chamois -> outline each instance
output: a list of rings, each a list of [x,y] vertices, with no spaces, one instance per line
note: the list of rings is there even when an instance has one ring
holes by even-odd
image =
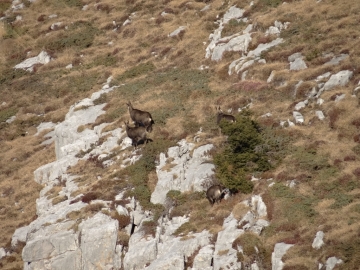
[[[152,124],[154,124],[155,123],[150,113],[148,112],[137,109],[134,109],[130,101],[129,102],[125,104],[129,107],[128,108],[130,115],[131,119],[132,119],[136,126],[141,126],[145,127],[147,132],[151,132],[152,130]]]
[[[223,113],[223,112],[220,107],[221,106],[217,107],[216,106],[217,112],[217,124],[219,124],[222,119],[223,119],[230,122],[236,122],[236,120],[234,116],[232,115],[227,114]]]
[[[211,185],[213,186],[209,187],[206,193],[206,196],[212,206],[213,206],[215,202],[220,202],[222,198],[223,198],[225,194],[229,193],[229,189],[228,189],[221,185]]]
[[[126,126],[126,131],[127,135],[132,141],[132,145],[136,148],[139,142],[142,141],[143,141],[145,145],[147,142],[147,132],[145,127],[144,126],[132,127],[129,126],[129,122],[127,121],[125,122],[124,122]]]

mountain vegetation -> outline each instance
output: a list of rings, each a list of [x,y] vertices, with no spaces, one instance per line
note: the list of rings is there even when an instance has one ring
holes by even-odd
[[[211,208],[203,192],[169,192],[167,198],[175,203],[170,217],[186,215],[191,217],[174,234],[208,230],[215,234],[220,231],[224,219],[231,213],[238,214],[238,202],[248,199],[251,194],[261,194],[267,208],[269,225],[259,236],[245,234],[232,243],[244,246],[245,255],[239,255],[239,261],[262,261],[263,269],[271,269],[271,253],[276,243],[296,244],[284,256],[285,269],[316,269],[315,261],[325,262],[328,257],[335,256],[343,261],[341,269],[358,269],[360,262],[360,165],[360,119],[359,92],[355,91],[360,81],[360,2],[356,0],[257,0],[253,1],[221,0],[125,0],[121,1],[105,0],[0,0],[0,232],[0,245],[11,255],[1,258],[0,265],[4,269],[22,269],[22,244],[12,247],[11,239],[15,229],[26,225],[37,218],[36,201],[42,186],[34,181],[33,172],[39,167],[56,159],[54,144],[42,144],[47,130],[37,133],[37,127],[44,122],[58,123],[64,120],[70,106],[98,90],[112,76],[111,86],[118,86],[115,91],[100,95],[98,102],[107,104],[95,123],[80,129],[90,128],[108,122],[107,131],[121,126],[129,118],[126,102],[130,101],[137,107],[151,112],[155,122],[149,143],[138,148],[142,155],[137,162],[125,168],[118,166],[115,156],[123,153],[124,149],[116,149],[113,154],[115,165],[104,167],[95,156],[68,169],[70,173],[81,176],[77,181],[80,188],[75,195],[84,194],[83,203],[99,199],[115,202],[115,196],[126,189],[126,195],[137,199],[144,209],[153,211],[156,217],[145,225],[148,234],[154,233],[157,218],[168,210],[165,205],[153,204],[149,200],[157,182],[155,170],[161,153],[183,139],[193,140],[195,134],[201,129],[202,140],[197,144],[212,143],[215,147],[210,152],[215,168],[215,181],[232,190],[233,197]],[[219,26],[218,20],[233,6],[243,9],[246,20],[231,20],[225,24],[221,34],[223,38],[242,33],[249,24],[253,26],[248,52],[281,37],[282,43],[261,52],[260,58],[266,62],[256,62],[238,72],[229,72],[230,63],[244,55],[246,51],[225,51],[218,62],[205,55],[210,36]],[[310,98],[315,94],[311,91],[326,80],[320,78],[326,73],[335,74],[344,70],[353,72],[349,82],[321,93],[322,104]],[[43,50],[51,57],[50,63],[34,65],[31,72],[13,67],[29,58],[38,56]],[[69,214],[68,219],[79,220],[92,216],[102,209],[102,205],[90,204],[88,208]],[[219,105],[237,118],[235,124],[224,121],[216,125],[216,109]],[[301,53],[307,69],[289,70],[289,57],[295,53]],[[296,124],[293,113],[297,104],[305,99],[309,102],[301,111],[305,122]],[[60,194],[61,180],[59,185],[46,193],[56,204],[67,199]],[[325,232],[324,247],[314,250],[311,245],[318,230]],[[106,214],[119,221],[119,227],[124,228],[130,221],[112,209]],[[265,34],[275,21],[289,24],[277,34]],[[126,247],[129,240],[127,235],[119,233],[119,238]],[[329,62],[340,55],[345,57],[335,64]],[[177,35],[169,35],[180,26],[185,26]],[[250,249],[255,244],[259,247],[260,254]],[[317,111],[324,113],[324,120],[316,116]]]

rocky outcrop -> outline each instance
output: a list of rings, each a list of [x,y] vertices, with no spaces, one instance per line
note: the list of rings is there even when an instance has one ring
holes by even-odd
[[[274,248],[274,250],[272,254],[272,270],[282,270],[284,266],[284,264],[281,259],[286,254],[287,250],[293,246],[292,244],[281,243],[277,243]]]
[[[195,149],[195,145],[182,140],[183,141],[178,142],[178,146],[169,148],[167,154],[163,153],[160,154],[160,160],[156,170],[157,173],[158,181],[154,191],[151,196],[151,202],[155,204],[158,203],[164,204],[165,202],[167,192],[171,190],[178,190],[182,192],[189,191],[201,191],[206,190],[206,183],[213,174],[214,165],[210,162],[212,158],[206,153],[214,147],[210,144],[203,145]]]
[[[23,69],[27,71],[31,72],[34,70],[34,66],[39,64],[41,65],[49,63],[51,59],[50,55],[47,54],[47,52],[43,51],[38,54],[40,55],[30,58],[29,58],[18,64],[13,68],[18,69]]]

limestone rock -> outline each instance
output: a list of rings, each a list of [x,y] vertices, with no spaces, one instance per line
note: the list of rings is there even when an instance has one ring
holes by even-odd
[[[337,86],[344,86],[348,83],[351,78],[353,74],[353,71],[345,70],[344,70],[332,75],[329,80],[325,83],[324,88],[325,91],[330,90]]]
[[[210,244],[210,245],[205,246],[200,249],[198,254],[194,258],[192,270],[201,270],[199,269],[206,270],[211,270],[213,269],[211,265],[212,260],[214,252],[214,245]]]
[[[168,37],[173,37],[178,36],[181,32],[185,30],[186,28],[185,26],[181,26],[175,30],[168,35]]]
[[[158,178],[158,181],[154,191],[151,196],[151,203],[165,203],[166,195],[169,190],[178,190],[182,192],[187,191],[200,191],[204,190],[203,184],[213,173],[214,165],[211,163],[206,163],[210,158],[207,154],[208,151],[212,149],[213,145],[209,144],[201,146],[194,150],[192,157],[189,152],[194,149],[194,144],[188,143],[184,139],[177,144],[179,145],[168,149],[167,158],[164,153],[160,153],[160,161],[156,170]]]
[[[79,225],[79,229],[81,233],[81,241],[80,246],[82,253],[82,265],[83,269],[112,269],[115,259],[115,252],[118,229],[119,229],[118,221],[112,219],[108,216],[100,212],[91,218],[84,221]]]
[[[232,269],[241,269],[241,263],[237,259],[237,250],[232,248],[232,244],[234,240],[244,233],[244,230],[238,228],[238,221],[234,217],[231,212],[230,216],[225,219],[223,225],[223,230],[219,232],[215,246],[214,256],[213,263],[214,270],[225,269],[227,268]]]
[[[207,231],[203,231],[199,233],[190,234],[184,237],[176,237],[170,241],[164,242],[160,242],[158,245],[158,255],[156,259],[150,263],[150,265],[145,269],[158,270],[172,270],[183,269],[186,258],[191,256],[196,250],[204,246],[208,246],[210,243],[212,235]],[[209,266],[211,265],[211,260]]]
[[[288,57],[288,61],[290,62],[290,70],[299,70],[306,69],[307,67],[306,63],[304,62],[303,57],[301,54],[302,53],[297,53],[293,54]]]
[[[282,270],[284,265],[284,264],[281,259],[284,256],[288,249],[292,247],[294,245],[282,243],[278,243],[276,244],[275,245],[274,250],[272,254],[272,270]]]
[[[318,110],[316,111],[315,112],[315,113],[319,120],[324,120],[325,118],[325,117],[322,111]]]
[[[312,244],[312,247],[315,249],[320,249],[324,244],[323,240],[324,234],[322,231],[318,231],[316,234],[316,236]]]
[[[38,54],[40,55],[30,58],[29,58],[18,64],[13,68],[18,69],[24,69],[24,70],[32,72],[33,70],[33,66],[37,64],[45,64],[49,63],[51,59],[50,55],[47,54],[47,52],[43,51]]]
[[[303,115],[299,112],[297,111],[293,111],[293,116],[295,120],[295,123],[299,124],[303,124],[304,123],[304,119]]]
[[[334,269],[335,266],[338,265],[342,264],[344,262],[340,259],[335,258],[337,257],[331,257],[327,259],[325,266],[326,266],[326,270],[330,270]]]

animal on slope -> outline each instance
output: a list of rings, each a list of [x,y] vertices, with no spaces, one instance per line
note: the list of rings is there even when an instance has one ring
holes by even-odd
[[[221,109],[219,105],[217,108],[216,106],[217,114],[217,123],[218,125],[221,121],[223,119],[230,122],[236,122],[236,120],[234,116],[229,114],[225,114]]]
[[[130,115],[131,118],[134,122],[136,126],[142,126],[146,128],[147,132],[151,132],[152,130],[152,125],[155,123],[150,113],[146,111],[144,111],[137,109],[133,108],[133,107],[130,101],[129,102],[125,104],[129,107],[128,108]]]
[[[142,141],[145,145],[147,142],[147,131],[145,127],[144,126],[140,126],[130,127],[129,125],[129,121],[125,121],[127,122],[124,122],[126,126],[126,131],[127,135],[132,141],[132,146],[133,144],[136,148],[140,141]]]
[[[225,195],[226,194],[230,193],[229,189],[221,185],[212,185],[212,186],[208,188],[206,192],[206,196],[212,206],[213,206],[215,202],[220,202],[221,200]]]

